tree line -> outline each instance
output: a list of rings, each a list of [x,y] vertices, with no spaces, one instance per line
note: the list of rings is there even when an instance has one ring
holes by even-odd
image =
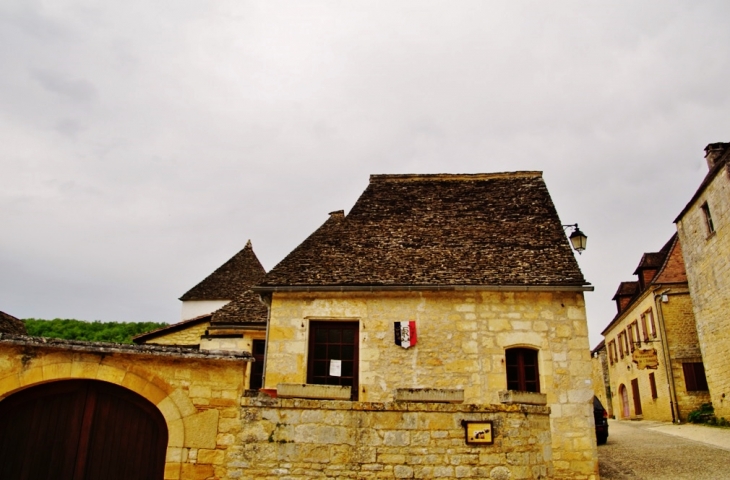
[[[131,344],[134,336],[169,325],[167,323],[153,322],[103,322],[98,320],[90,322],[73,319],[61,319],[57,318],[52,320],[30,318],[23,320],[29,335],[49,338],[103,342],[126,343]]]

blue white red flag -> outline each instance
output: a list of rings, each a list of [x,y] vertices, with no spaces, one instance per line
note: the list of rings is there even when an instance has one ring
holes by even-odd
[[[407,349],[408,348],[416,345],[417,341],[416,325],[415,321],[404,321],[400,322],[395,322],[394,326],[395,328],[395,344]]]

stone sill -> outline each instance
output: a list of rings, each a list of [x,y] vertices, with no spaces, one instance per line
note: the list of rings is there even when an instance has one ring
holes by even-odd
[[[510,390],[508,391],[502,391],[498,392],[500,402],[504,404],[517,404],[538,405],[542,406],[547,405],[547,398],[546,394],[531,392],[514,391]]]
[[[395,390],[394,399],[397,402],[417,402],[440,403],[464,403],[464,391],[460,389],[417,388],[410,389],[406,388],[400,388]]]
[[[295,384],[281,383],[277,385],[277,396],[281,398],[295,398],[312,399],[335,400],[349,400],[351,397],[351,387],[347,386],[322,385],[306,384]]]

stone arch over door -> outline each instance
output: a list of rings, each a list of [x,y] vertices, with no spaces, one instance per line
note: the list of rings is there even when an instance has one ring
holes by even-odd
[[[17,392],[0,402],[0,478],[27,479],[89,480],[94,479],[112,480],[134,478],[163,479],[168,439],[168,431],[164,417],[152,403],[128,389],[106,382],[95,380],[66,380],[40,384]]]
[[[624,384],[621,384],[619,388],[619,395],[621,403],[621,418],[630,418],[630,409],[629,404],[628,393],[626,388]]]

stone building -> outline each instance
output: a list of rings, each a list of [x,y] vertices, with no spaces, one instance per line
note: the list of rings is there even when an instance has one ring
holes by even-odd
[[[615,297],[618,313],[603,331],[608,368],[609,383],[606,389],[606,395],[614,415],[619,418],[667,421],[686,420],[687,414],[709,400],[709,394],[704,377],[702,358],[682,254],[682,248],[676,233],[659,252],[645,253],[634,273],[638,277],[637,281],[621,282]]]
[[[261,388],[265,346],[265,334],[268,315],[268,309],[250,288],[264,277],[265,271],[255,254],[250,239],[242,250],[181,297],[183,304],[183,316],[204,312],[199,315],[159,329],[136,336],[133,341],[138,344],[192,347],[202,350],[221,352],[247,352],[253,355],[254,361],[248,367],[247,377],[249,381],[248,389],[256,390]]]
[[[513,402],[549,405],[552,450],[542,454],[552,459],[556,478],[597,478],[596,444],[593,430],[591,368],[583,292],[590,289],[576,262],[540,172],[517,172],[498,174],[458,175],[375,175],[348,215],[339,210],[252,288],[264,298],[270,308],[264,388],[278,397],[345,398],[363,405],[383,405],[394,410],[403,401],[450,401],[480,409]],[[423,465],[409,465],[401,478],[431,478]],[[442,464],[428,468],[443,468],[444,477],[458,476],[447,458]],[[477,476],[476,466],[468,466],[460,477]]]
[[[675,220],[683,251],[705,369],[706,376],[716,416],[730,418],[730,354],[730,317],[728,313],[730,309],[730,143],[712,143],[705,148],[706,159],[709,171],[696,192]]]
[[[592,358],[594,395],[597,397],[606,410],[609,417],[615,419],[612,405],[609,374],[609,361],[605,341],[601,341],[591,352]]]

